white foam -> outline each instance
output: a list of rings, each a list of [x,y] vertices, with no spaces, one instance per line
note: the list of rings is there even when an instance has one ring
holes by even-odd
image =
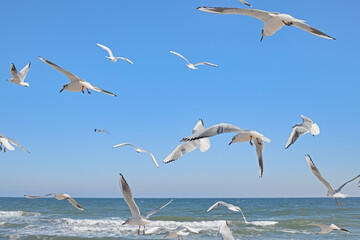
[[[19,211],[0,211],[0,218],[10,218],[14,217],[31,216],[38,216],[42,214],[38,213],[31,212]]]
[[[279,222],[275,221],[252,221],[254,222],[250,222],[246,223],[249,224],[257,226],[270,226],[275,225]]]

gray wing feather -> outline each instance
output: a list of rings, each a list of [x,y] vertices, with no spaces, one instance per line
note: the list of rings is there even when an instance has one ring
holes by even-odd
[[[296,27],[313,34],[320,37],[328,39],[332,39],[334,40],[336,39],[324,33],[319,30],[312,27],[303,22],[297,21],[293,21],[293,25]]]
[[[93,85],[92,85],[95,91],[102,92],[112,96],[116,96],[114,97],[118,96],[108,91],[102,89]]]
[[[244,130],[236,126],[230,124],[222,123],[223,124],[218,124],[210,127],[200,132],[195,133],[188,137],[183,139],[182,141],[191,141],[202,138],[206,138],[221,134],[225,133],[238,132],[243,132]]]
[[[80,210],[84,210],[84,208],[76,202],[73,198],[69,197],[64,198],[70,202],[68,203],[70,203],[76,208]]]
[[[340,192],[342,188],[351,182],[359,178],[360,176],[359,174],[358,176],[357,176],[350,180],[346,182],[337,189],[336,188],[336,192]]]
[[[154,214],[171,203],[173,200],[174,199],[171,200],[167,203],[160,207],[146,214],[144,217],[147,218]]]
[[[120,174],[120,185],[121,189],[124,199],[128,206],[132,214],[132,217],[139,218],[141,218],[141,215],[139,209],[134,200],[129,186],[122,174]]]
[[[263,141],[259,138],[258,139],[254,141],[257,155],[258,159],[259,171],[259,177],[262,177],[263,173],[263,158],[262,153],[264,149],[264,145]],[[258,141],[262,144],[260,144],[257,142]]]
[[[324,179],[319,171],[312,160],[310,156],[311,155],[306,155],[306,160],[308,165],[310,169],[317,178],[326,186],[329,191],[334,191],[333,187]]]
[[[286,144],[286,149],[291,145],[302,135],[309,132],[308,130],[301,126],[295,126],[292,131],[290,136]]]
[[[20,72],[19,74],[18,74],[21,81],[25,81],[24,80],[30,68],[31,62],[29,62]]]
[[[200,141],[198,140],[194,141],[186,142],[182,144],[181,144],[178,146],[165,158],[164,163],[168,163],[176,160],[183,156],[183,155],[196,149],[200,145]]]
[[[31,153],[23,147],[16,141],[14,139],[8,138],[7,138],[10,142],[18,146],[19,148],[28,153]]]
[[[39,57],[39,59],[49,65],[55,69],[59,71],[65,75],[71,80],[69,81],[81,81],[82,79],[80,78],[68,71],[49,61],[41,57]]]
[[[31,199],[35,199],[49,196],[54,195],[56,194],[54,193],[51,193],[43,195],[35,196],[24,195],[24,197]]]
[[[278,14],[265,11],[254,9],[231,8],[215,7],[199,7],[198,10],[210,13],[225,14],[236,14],[250,16],[258,19],[264,22],[271,18],[271,15],[269,14]]]

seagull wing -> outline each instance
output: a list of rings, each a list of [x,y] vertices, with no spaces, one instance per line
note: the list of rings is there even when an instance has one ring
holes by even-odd
[[[115,97],[118,96],[108,91],[102,89],[93,85],[92,84],[93,90],[94,90],[98,92],[102,92]]]
[[[207,62],[200,62],[195,64],[194,65],[194,66],[201,65],[207,65],[215,67],[218,67],[218,65]]]
[[[7,138],[3,136],[1,137],[0,138],[0,143],[4,145],[4,148],[5,146],[8,150],[12,151],[16,150],[15,149],[9,142],[8,138]]]
[[[54,195],[56,194],[54,193],[50,193],[48,194],[36,196],[24,195],[24,197],[31,199],[35,199],[49,196]]]
[[[182,226],[182,230],[186,230],[192,233],[198,234],[199,232],[199,231],[193,228],[185,226]]]
[[[114,57],[112,51],[107,47],[101,44],[97,43],[97,45],[107,51],[110,57],[113,58]]]
[[[346,232],[351,233],[351,232],[345,229],[339,227],[334,224],[331,224],[329,227],[333,230],[343,231]]]
[[[288,140],[285,147],[286,149],[291,145],[302,135],[309,132],[310,131],[302,126],[295,126],[292,131]]]
[[[112,147],[115,148],[130,145],[128,146],[133,146],[134,148],[138,148],[136,146],[130,143],[123,143],[119,144]]]
[[[257,155],[258,159],[259,171],[259,177],[262,177],[263,173],[263,160],[262,153],[264,149],[264,143],[261,138],[258,138],[258,139],[254,141]],[[260,144],[258,142],[259,140]]]
[[[124,199],[128,206],[132,214],[132,217],[135,218],[141,218],[141,215],[139,209],[134,200],[129,186],[122,174],[120,174],[120,186]]]
[[[250,7],[252,7],[249,3],[243,0],[238,0],[241,2],[246,5]]]
[[[152,153],[146,150],[142,149],[141,148],[142,151],[148,153],[151,157],[153,161],[157,168],[158,167],[159,169],[159,166],[155,158]]]
[[[30,62],[20,71],[19,76],[20,80],[23,82],[30,68],[31,62]]]
[[[191,141],[202,138],[206,138],[214,136],[219,134],[235,132],[243,132],[244,130],[236,126],[230,124],[222,123],[223,124],[218,124],[205,129],[203,131],[195,133],[188,137],[183,139],[182,141]]]
[[[346,182],[337,189],[334,191],[339,192],[340,192],[344,186],[345,186],[351,182],[359,178],[360,176],[359,174],[358,176],[357,176],[350,180]]]
[[[219,207],[220,206],[224,206],[228,208],[229,210],[237,212],[240,211],[239,208],[239,207],[227,203],[222,201],[219,201],[217,202],[210,207],[207,211],[207,213],[210,212],[215,209]]]
[[[292,21],[293,25],[296,27],[313,34],[320,37],[328,39],[332,39],[334,40],[336,39],[324,33],[319,30],[312,27],[308,25],[302,21]]]
[[[147,213],[144,217],[147,218],[154,214],[171,203],[173,200],[174,199],[171,200],[167,203],[160,207],[152,211]]]
[[[308,165],[310,169],[317,178],[326,186],[328,190],[333,192],[334,190],[332,186],[324,179],[319,171],[313,162],[310,156],[311,155],[306,155],[306,160]]]
[[[329,226],[321,224],[308,224],[310,225],[320,227],[320,230],[315,234],[325,234],[331,232],[333,229]]]
[[[65,75],[71,80],[69,81],[85,81],[83,80],[70,72],[64,69],[49,61],[41,57],[38,58],[41,60],[52,67],[59,71]]]
[[[271,14],[278,14],[265,11],[254,9],[231,8],[213,7],[199,7],[198,10],[210,13],[225,14],[236,14],[250,16],[258,19],[264,22],[268,20],[272,17]]]
[[[204,124],[202,119],[199,119],[194,128],[193,127],[193,132],[192,132],[193,134],[204,130]]]
[[[67,195],[66,194],[65,199],[69,201],[69,203],[70,203],[76,208],[80,210],[84,210],[84,208],[80,205],[71,197]]]
[[[121,59],[131,64],[133,64],[133,62],[132,61],[128,59],[123,57],[119,57],[119,59]]]
[[[31,153],[23,147],[16,141],[14,139],[8,138],[9,141],[14,144],[18,146],[19,148],[28,153]]]
[[[170,53],[174,54],[182,58],[189,64],[191,64],[189,62],[185,57],[178,53],[173,51],[170,51]]]
[[[161,227],[154,227],[152,228],[151,228],[145,231],[145,234],[156,234],[166,231],[170,230],[169,229]]]
[[[179,145],[164,159],[164,163],[169,163],[178,159],[181,157],[185,154],[190,152],[194,150],[198,147],[200,146],[200,140],[196,140],[196,141],[185,142],[185,143]]]
[[[10,73],[13,78],[14,79],[18,79],[19,78],[17,70],[14,64],[12,64],[10,69]]]
[[[222,240],[234,240],[234,238],[229,227],[228,228],[228,224],[226,220],[225,222],[226,223],[222,225],[219,230]]]

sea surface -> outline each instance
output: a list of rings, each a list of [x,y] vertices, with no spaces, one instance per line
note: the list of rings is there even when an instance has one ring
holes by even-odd
[[[344,199],[345,206],[336,206],[335,200],[327,198],[290,198],[268,199],[183,199],[175,199],[171,204],[150,217],[151,222],[146,228],[159,227],[175,228],[180,225],[188,226],[198,230],[200,234],[191,234],[183,239],[194,239],[201,240],[221,239],[218,230],[223,221],[227,220],[232,231],[235,239],[360,239],[360,198],[350,198]],[[76,209],[65,200],[61,201],[54,199],[0,198],[0,239],[125,239],[164,239],[164,234],[154,235],[137,235],[137,226],[122,225],[125,219],[131,216],[130,212],[123,199],[76,198],[77,202],[84,207],[86,211],[80,211]],[[135,200],[142,214],[157,208],[169,201],[171,199],[161,199],[139,198]],[[309,226],[313,223],[335,224],[352,232],[351,234],[335,231],[329,234],[316,235],[317,227]],[[231,212],[224,207],[218,208],[209,213],[205,211],[214,203],[221,200],[241,207],[246,218],[247,224],[241,214],[236,212]]]

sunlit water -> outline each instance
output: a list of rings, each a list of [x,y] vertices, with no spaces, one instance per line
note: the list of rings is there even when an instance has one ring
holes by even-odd
[[[201,233],[188,235],[185,239],[221,239],[218,230],[223,220],[228,220],[235,239],[360,239],[360,198],[348,198],[344,200],[345,206],[336,207],[334,199],[316,198],[300,198],[296,199],[176,199],[168,206],[150,217],[151,222],[146,228],[151,228],[157,226],[162,227],[175,228],[180,225],[190,226]],[[80,211],[71,206],[66,200],[62,201],[50,199],[0,198],[0,239],[83,239],[87,238],[106,239],[163,239],[164,234],[154,235],[137,235],[137,226],[121,225],[131,214],[123,199],[92,199],[80,198],[76,199],[86,210]],[[348,230],[352,233],[334,232],[324,235],[316,235],[317,228],[307,225],[312,223],[335,224]],[[225,208],[219,208],[207,214],[206,209],[218,200],[222,200],[241,207],[247,220],[246,224],[241,214],[229,211]],[[143,215],[165,203],[170,199],[135,199]]]

